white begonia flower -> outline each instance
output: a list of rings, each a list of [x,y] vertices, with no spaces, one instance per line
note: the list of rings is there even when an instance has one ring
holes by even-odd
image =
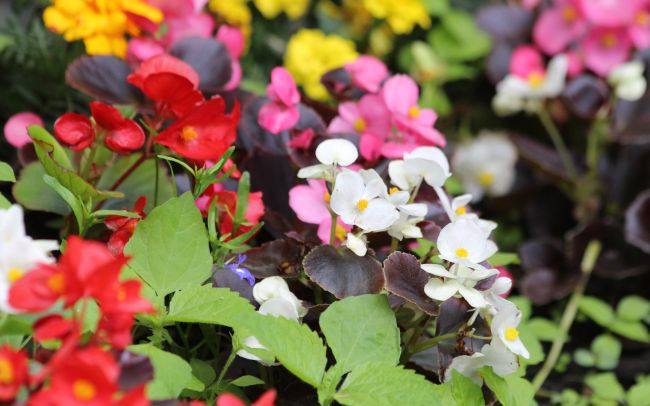
[[[507,376],[517,371],[519,365],[516,356],[505,348],[502,344],[493,339],[490,344],[486,344],[482,347],[480,352],[476,352],[470,356],[465,355],[454,358],[445,372],[444,382],[446,382],[452,379],[452,370],[454,369],[470,379],[479,386],[482,385],[482,380],[477,371],[484,366],[490,366],[496,375],[503,376]]]
[[[618,98],[630,101],[635,101],[639,99],[644,95],[647,88],[647,83],[643,74],[644,68],[643,62],[639,61],[631,61],[619,65],[611,71],[607,78],[608,82],[612,85]]]
[[[492,332],[493,337],[498,338],[505,347],[513,353],[521,356],[527,359],[529,358],[529,353],[520,338],[517,328],[521,321],[522,316],[520,310],[512,303],[508,301],[504,301],[502,307],[498,308],[497,312],[493,319],[490,327]]]
[[[457,294],[461,295],[473,308],[481,308],[486,306],[487,304],[482,292],[473,287],[480,281],[498,273],[498,271],[494,269],[473,270],[463,265],[454,264],[448,272],[443,266],[435,264],[424,264],[420,267],[425,271],[438,277],[436,278],[431,278],[424,287],[424,293],[431,298],[440,301],[444,301]]]
[[[307,309],[303,306],[301,301],[291,292],[285,280],[278,276],[274,276],[263,279],[253,287],[253,295],[255,299],[260,305],[258,312],[264,315],[271,315],[277,317],[282,317],[299,322],[307,313]],[[251,336],[245,338],[242,342],[245,346],[254,349],[266,349],[255,336]],[[237,352],[238,355],[244,358],[260,362],[263,362],[261,358],[243,349]]]
[[[25,233],[22,208],[16,204],[6,209],[0,209],[0,311],[10,313],[16,312],[8,303],[8,293],[12,284],[40,263],[54,263],[54,258],[50,256],[50,251],[56,250],[59,246],[55,240],[34,240]]]
[[[333,182],[336,172],[335,167],[331,165],[320,164],[301,168],[298,172],[297,177],[303,179],[323,179],[329,182]]]
[[[320,143],[316,149],[315,154],[319,162],[328,165],[349,166],[357,160],[358,156],[358,151],[355,145],[351,142],[345,139],[329,139]]]
[[[365,235],[363,234],[356,235],[352,233],[348,233],[345,243],[346,247],[359,256],[365,256],[367,252],[367,241]]]
[[[468,212],[468,206],[472,199],[472,195],[468,194],[464,194],[453,198],[451,202],[451,214],[450,219],[452,222],[462,218],[469,219],[477,222],[480,228],[489,236],[492,231],[498,227],[496,223],[492,221],[480,219],[477,214]]]
[[[480,263],[485,261],[497,252],[496,244],[490,240],[478,223],[469,219],[460,218],[456,221],[448,224],[441,230],[437,240],[437,247],[440,253],[439,255],[441,259],[454,263],[460,264],[473,269],[485,269]]]
[[[455,173],[461,181],[468,193],[472,195],[474,201],[479,200],[486,194],[490,196],[502,196],[509,192],[515,180],[515,165],[517,161],[517,149],[506,136],[498,133],[482,132],[475,140],[468,144],[458,146],[453,157],[452,163]]]
[[[543,77],[536,77],[535,81],[527,80],[519,76],[512,74],[507,75],[496,87],[496,94],[493,100],[493,108],[497,114],[506,115],[517,113],[518,111],[525,110],[529,112],[533,112],[542,107],[543,99],[558,97],[565,87],[565,81],[568,68],[568,58],[564,54],[556,56],[550,60],[546,73]]]
[[[410,191],[418,186],[423,180],[433,187],[441,187],[451,174],[449,168],[449,163],[446,156],[439,148],[433,147],[417,147],[413,151],[404,153],[404,159],[392,161],[389,165],[389,175],[393,184],[406,191]]]
[[[394,205],[384,198],[387,194],[386,187],[381,178],[375,178],[368,175],[346,170],[337,175],[330,202],[331,209],[338,215],[344,223],[357,226],[363,230],[369,232],[386,230],[398,219],[399,214]],[[368,182],[364,182],[364,177],[372,179]]]

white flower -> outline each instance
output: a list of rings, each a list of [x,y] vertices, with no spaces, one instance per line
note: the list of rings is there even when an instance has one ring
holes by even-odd
[[[515,113],[521,110],[533,111],[541,106],[541,101],[548,98],[552,98],[560,95],[565,86],[566,75],[568,68],[568,58],[564,55],[558,55],[550,60],[546,74],[542,77],[535,76],[535,81],[527,80],[519,76],[512,74],[507,75],[496,87],[497,92],[493,101],[493,107],[498,114],[506,115]]]
[[[50,263],[54,261],[49,252],[58,249],[58,242],[51,240],[34,240],[25,234],[22,208],[16,204],[7,209],[0,209],[0,311],[7,312],[16,312],[8,305],[8,295],[11,284],[19,279],[33,268],[40,263]]]
[[[456,221],[448,224],[441,230],[437,240],[437,247],[440,253],[440,258],[451,262],[460,264],[475,269],[484,269],[480,263],[485,261],[497,252],[496,244],[490,240],[478,223],[469,219],[460,218]]]
[[[521,321],[522,314],[514,304],[505,300],[504,306],[499,308],[491,323],[491,329],[493,337],[498,338],[503,345],[510,351],[527,359],[529,358],[529,353],[523,344],[519,336],[519,332],[517,328]]]
[[[399,218],[399,214],[394,205],[384,198],[387,194],[386,187],[381,178],[355,172],[347,170],[337,175],[330,202],[331,209],[338,215],[344,223],[357,226],[365,231],[383,231]],[[370,180],[366,183],[363,176]]]
[[[332,182],[334,179],[336,171],[334,166],[330,165],[323,164],[314,165],[302,168],[298,171],[297,177],[303,179],[324,179],[329,182]]]
[[[482,347],[480,352],[476,352],[470,356],[465,355],[454,358],[445,373],[445,382],[452,380],[452,369],[456,370],[473,381],[478,385],[482,385],[482,380],[476,371],[484,366],[489,366],[493,368],[494,373],[500,376],[507,376],[517,371],[518,367],[518,362],[516,356],[509,351],[501,344],[497,340],[492,340],[490,344],[486,344]]]
[[[392,183],[402,189],[409,191],[418,186],[422,180],[433,187],[441,187],[451,174],[449,170],[449,163],[444,153],[439,148],[433,147],[417,147],[413,151],[404,153],[404,159],[393,161],[389,164],[389,174]]]
[[[306,167],[300,169],[297,176],[303,179],[324,179],[331,183],[334,179],[337,165],[345,167],[350,165],[356,161],[358,157],[358,151],[355,145],[350,141],[343,139],[329,139],[320,143],[316,149],[315,154],[320,164]]]
[[[645,77],[643,76],[644,66],[641,61],[631,61],[618,66],[611,71],[607,78],[608,82],[612,85],[618,98],[630,101],[635,101],[641,98],[646,91],[647,85]]]
[[[352,233],[348,233],[345,244],[347,248],[348,248],[358,256],[365,256],[367,252],[367,243],[365,235],[363,234],[356,235]]]
[[[471,143],[459,146],[455,152],[452,162],[455,172],[468,192],[472,195],[474,200],[479,200],[485,194],[492,196],[502,196],[509,192],[515,180],[515,166],[517,159],[517,152],[515,147],[506,136],[497,133],[483,132]]]
[[[496,223],[492,221],[480,219],[477,214],[468,212],[468,206],[472,199],[472,195],[468,194],[463,194],[452,199],[450,207],[451,207],[451,214],[450,219],[452,222],[462,218],[469,219],[477,222],[480,228],[489,236],[492,231],[498,227]]]
[[[480,281],[499,272],[494,269],[473,270],[463,265],[454,264],[448,272],[443,266],[435,264],[422,264],[422,269],[438,277],[430,279],[424,288],[424,293],[431,298],[440,301],[444,301],[459,293],[472,307],[477,308],[485,307],[487,303],[483,296],[483,293],[473,287]]]

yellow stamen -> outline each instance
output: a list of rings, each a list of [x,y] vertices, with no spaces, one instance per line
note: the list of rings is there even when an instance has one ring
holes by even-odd
[[[127,296],[125,289],[122,287],[121,287],[118,289],[117,296],[118,301],[122,302],[126,300]]]
[[[198,138],[198,134],[196,130],[192,127],[188,126],[182,128],[180,138],[181,136],[182,141],[187,142],[185,143],[190,142]]]
[[[91,400],[95,397],[96,393],[96,389],[92,382],[84,379],[79,379],[74,382],[73,387],[73,393],[75,398],[81,401],[87,401]]]
[[[389,194],[392,195],[398,192],[399,192],[399,188],[395,187],[391,187],[389,190]]]
[[[533,72],[528,75],[528,79],[529,85],[533,88],[539,88],[544,82],[545,76],[542,74],[538,72]]]
[[[330,203],[331,199],[331,197],[330,193],[326,191],[323,195],[323,199],[326,203]]]
[[[615,35],[611,33],[606,33],[608,34],[603,35],[601,39],[601,43],[603,47],[607,48],[611,48],[615,46],[617,43],[617,39]]]
[[[466,207],[464,206],[459,206],[455,211],[456,214],[460,216],[461,215],[463,215],[467,213]]]
[[[413,106],[408,109],[408,113],[409,117],[413,118],[417,118],[419,117],[421,113],[419,108],[417,106]]]
[[[367,208],[369,203],[368,200],[364,199],[360,199],[356,204],[357,209],[361,212],[363,212]]]
[[[486,171],[482,171],[478,176],[478,180],[481,185],[485,187],[491,186],[494,182],[494,177],[492,173]]]
[[[516,328],[512,327],[508,327],[505,331],[505,339],[512,342],[513,341],[514,341],[518,338],[519,334],[518,330]]]
[[[12,363],[7,359],[3,357],[0,361],[0,384],[8,385],[13,383],[14,377],[14,369]]]
[[[62,293],[64,288],[64,279],[63,274],[59,273],[49,277],[49,278],[47,282],[48,287],[54,292],[58,294]]]
[[[346,239],[347,233],[347,232],[344,227],[339,224],[337,224],[335,229],[335,233],[336,239],[340,241],[344,241]]]
[[[562,11],[562,16],[564,20],[568,22],[572,22],[576,20],[577,16],[577,11],[574,6],[567,5],[569,6],[564,7]]]
[[[13,283],[20,279],[24,274],[24,272],[21,268],[13,267],[9,269],[7,276],[8,282]]]
[[[455,251],[456,256],[460,258],[467,258],[468,256],[468,252],[466,249],[461,247],[462,248],[457,248]]]
[[[366,121],[362,118],[357,118],[354,122],[353,124],[354,128],[358,133],[362,133],[366,128]]]

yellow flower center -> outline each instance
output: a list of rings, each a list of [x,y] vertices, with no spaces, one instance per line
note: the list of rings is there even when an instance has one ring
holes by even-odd
[[[0,361],[0,384],[8,385],[12,383],[14,379],[14,369],[12,364],[7,358],[2,358]]]
[[[519,336],[519,334],[518,330],[514,327],[508,327],[505,331],[505,339],[511,342],[516,340]]]
[[[577,16],[577,11],[574,6],[569,5],[564,7],[562,11],[562,15],[563,19],[567,22],[572,22],[576,20]]]
[[[398,192],[399,192],[399,188],[395,187],[391,187],[389,190],[389,194],[392,195]]]
[[[601,42],[602,46],[606,48],[610,48],[614,47],[617,43],[617,39],[615,35],[611,33],[607,33],[601,38]]]
[[[413,106],[408,109],[408,116],[412,118],[418,118],[420,115],[421,114],[420,110],[417,106]]]
[[[126,291],[123,287],[121,287],[118,289],[117,296],[118,301],[122,302],[126,300],[127,296]]]
[[[323,199],[326,203],[330,203],[331,199],[331,197],[330,193],[326,191],[323,195]]]
[[[63,274],[59,273],[52,276],[47,280],[47,284],[50,289],[54,292],[58,294],[62,293],[64,288],[64,279]]]
[[[344,227],[339,224],[337,224],[335,230],[335,235],[337,240],[342,241],[346,239],[347,233],[347,232]]]
[[[366,121],[362,118],[358,118],[354,121],[353,125],[355,130],[359,133],[363,132],[366,128]]]
[[[460,216],[461,215],[463,215],[467,213],[466,207],[464,206],[459,206],[455,211],[456,214]]]
[[[644,26],[648,24],[650,18],[649,17],[648,13],[644,11],[640,11],[636,16],[635,20],[636,24],[641,25],[639,26]]]
[[[356,204],[357,209],[361,212],[365,211],[368,206],[369,202],[365,199],[360,199]]]
[[[92,382],[84,379],[79,379],[74,382],[73,387],[73,393],[76,399],[83,401],[87,401],[91,400],[95,397],[96,393],[96,389]]]
[[[21,269],[17,267],[11,267],[8,272],[7,277],[7,278],[10,283],[14,283],[24,275],[24,271]]]
[[[183,142],[187,143],[192,141],[198,138],[198,134],[196,130],[191,126],[187,126],[182,128],[181,134],[180,136]]]
[[[487,171],[482,171],[478,176],[478,180],[481,185],[485,187],[491,186],[494,182],[494,178],[493,174]]]
[[[466,249],[461,247],[462,248],[457,248],[455,251],[456,256],[459,258],[467,258],[469,253],[468,252]]]
[[[528,77],[528,81],[529,85],[533,88],[539,88],[544,82],[545,76],[542,74],[538,72],[531,72]]]

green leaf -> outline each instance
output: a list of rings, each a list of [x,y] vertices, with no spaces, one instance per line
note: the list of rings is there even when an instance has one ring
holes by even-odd
[[[169,314],[166,316],[166,320],[177,322],[188,322],[224,325],[232,327],[236,326],[236,321],[243,313],[254,313],[254,309],[248,300],[244,299],[238,294],[226,288],[215,288],[210,285],[195,287],[189,287],[175,293],[170,304]]]
[[[534,391],[530,382],[513,374],[505,377],[501,377],[495,374],[490,367],[486,366],[479,370],[479,375],[483,378],[486,385],[492,390],[499,401],[505,406],[525,406],[534,405]]]
[[[333,303],[327,309],[320,317],[320,325],[329,346],[344,372],[352,370],[355,366],[372,361],[396,365],[400,355],[400,336],[394,313],[390,308],[386,295],[369,295],[352,296]]]
[[[179,197],[171,199],[151,211],[145,220],[139,222],[133,235],[125,249],[125,254],[133,257],[128,266],[161,296],[194,285],[200,285],[211,276],[212,258],[209,248],[207,234],[201,214],[195,205],[191,193],[188,192]]]
[[[240,387],[246,387],[258,385],[264,385],[265,383],[264,381],[254,376],[250,375],[246,375],[239,377],[229,383],[233,385]]]
[[[326,354],[326,349],[320,337],[306,325],[302,325],[295,321],[281,317],[265,316],[255,312],[243,315],[238,321],[245,329],[247,333],[256,337],[278,360],[288,370],[305,382],[314,387],[318,387],[322,379],[327,361]]]
[[[526,328],[538,338],[539,340],[543,341],[552,342],[557,336],[561,334],[560,330],[558,325],[550,320],[540,317],[536,317],[529,320],[526,324]]]
[[[11,206],[11,202],[5,197],[1,194],[0,195],[0,209],[6,209],[10,207]]]
[[[435,16],[439,16],[443,15],[448,12],[451,8],[448,0],[422,0],[423,5],[427,10],[430,15]]]
[[[421,406],[429,406],[442,405],[438,387],[413,371],[402,367],[379,363],[368,363],[355,368],[346,378],[342,386],[334,396],[335,400],[343,405],[356,405],[391,406],[397,405]]]
[[[596,362],[596,358],[592,352],[588,350],[583,348],[578,348],[574,353],[574,359],[575,363],[581,366],[588,368],[594,366],[595,362]]]
[[[8,164],[4,162],[0,161],[0,181],[5,182],[14,182],[16,181],[14,173],[12,167]]]
[[[637,322],[643,320],[650,312],[650,301],[649,301],[642,297],[634,295],[624,297],[618,304],[616,311],[617,315],[622,319],[632,322]]]
[[[605,373],[601,373],[588,376],[585,378],[585,382],[593,391],[595,395],[603,399],[609,400],[622,401],[625,395],[624,389],[618,381],[614,373],[609,372]]]
[[[211,384],[216,378],[216,373],[210,364],[206,362],[199,359],[194,358],[190,360],[190,365],[192,369],[192,374],[196,377],[206,386]]]
[[[488,53],[491,47],[490,37],[480,30],[475,23],[473,17],[469,14],[458,10],[454,10],[445,14],[442,19],[442,23],[430,31],[429,36],[429,41],[435,51],[446,60],[451,61],[468,61],[477,59],[482,57]]]
[[[530,354],[529,360],[525,360],[527,365],[535,365],[539,363],[544,360],[545,356],[543,348],[539,340],[535,334],[531,331],[528,324],[523,324],[525,325],[521,325],[519,329],[520,337],[524,345],[528,350]]]
[[[39,159],[42,163],[41,154],[46,153],[50,153],[52,159],[65,169],[72,171],[74,168],[65,150],[51,134],[42,127],[37,125],[32,125],[28,127],[28,132],[33,141]]]
[[[7,314],[0,323],[0,336],[19,335],[19,336],[30,335],[32,334],[32,324],[34,320],[31,322],[25,319],[27,317],[23,315],[18,316],[18,315]]]
[[[611,306],[600,299],[590,296],[584,296],[581,300],[578,305],[580,311],[601,326],[606,327],[615,320],[615,315]]]
[[[457,370],[453,369],[452,371],[451,388],[454,400],[456,401],[458,405],[471,406],[475,405],[482,406],[485,404],[482,392],[481,387],[477,385],[470,379],[461,374]]]
[[[595,357],[595,366],[600,369],[607,370],[615,369],[618,364],[622,349],[622,346],[619,340],[612,336],[607,334],[603,334],[594,339],[591,345],[591,351]]]
[[[628,406],[646,406],[648,403],[648,399],[650,399],[650,376],[646,376],[638,381],[638,382],[629,389],[627,393],[626,398]]]
[[[154,368],[154,379],[147,386],[147,397],[152,400],[159,400],[177,398],[183,389],[187,388],[192,385],[193,381],[192,368],[185,360],[176,355],[157,348],[151,344],[140,344],[129,346],[128,350],[134,353],[148,356]]]
[[[644,324],[640,322],[631,322],[623,320],[618,319],[613,321],[610,325],[606,326],[612,331],[620,335],[629,339],[641,342],[648,343],[650,342],[650,334]]]
[[[245,216],[248,206],[249,201],[250,183],[250,176],[248,172],[244,172],[239,180],[237,192],[237,200],[233,223],[233,230],[232,235],[236,235],[239,227],[242,224],[246,222]]]
[[[32,162],[23,168],[19,175],[19,180],[13,185],[13,194],[16,201],[27,209],[38,211],[43,211],[62,215],[66,215],[70,213],[70,208],[62,198],[51,188],[44,182],[43,177],[46,173],[40,162]]]
[[[66,188],[55,178],[44,173],[43,177],[43,181],[59,195],[67,204],[72,210],[76,219],[80,231],[84,229],[86,216],[85,215],[85,209],[83,203],[70,191]]]
[[[489,264],[494,267],[499,266],[504,266],[513,264],[518,266],[520,263],[519,257],[517,253],[500,252],[493,255],[493,256],[488,259]]]

